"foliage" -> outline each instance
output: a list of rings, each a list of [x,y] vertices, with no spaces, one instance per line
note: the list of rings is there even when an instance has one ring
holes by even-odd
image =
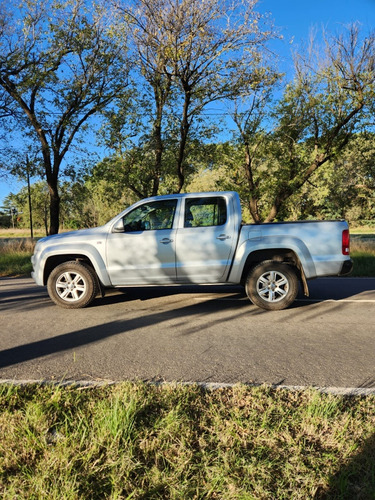
[[[71,209],[64,222],[65,226],[77,229],[84,227],[96,227],[104,224],[132,203],[133,200],[125,197],[121,185],[109,182],[104,179],[93,176],[84,183],[75,183],[72,187],[71,191],[67,191],[67,197],[70,197],[71,203]]]
[[[33,225],[37,228],[44,228],[46,236],[48,233],[49,205],[49,195],[47,186],[45,182],[39,182],[32,185],[30,189],[30,192],[32,207]],[[4,205],[6,207],[15,207],[17,211],[16,226],[21,228],[30,227],[30,218],[27,187],[23,187],[16,195],[11,193],[5,198]]]
[[[162,387],[125,383],[112,386],[86,388],[42,386],[2,386],[0,396],[0,491],[4,499],[20,497],[77,498],[260,498],[371,498],[375,491],[372,469],[373,457],[374,397],[340,397],[311,391],[297,392],[269,388],[240,386],[210,391],[195,386],[167,385]]]
[[[285,83],[264,49],[266,42],[276,34],[272,25],[256,12],[256,0],[204,0],[153,0],[117,1],[110,5],[98,5],[82,0],[68,0],[62,3],[55,0],[22,0],[19,10],[3,5],[0,12],[0,140],[10,142],[0,152],[0,167],[25,179],[41,175],[46,182],[50,203],[47,211],[40,195],[33,192],[36,226],[48,226],[48,233],[56,233],[59,227],[84,227],[101,224],[135,200],[152,195],[184,191],[234,189],[240,193],[245,219],[257,222],[296,218],[347,218],[351,221],[374,218],[374,151],[372,146],[375,93],[375,37],[373,33],[362,35],[356,23],[334,36],[325,34],[323,48],[314,43],[304,52],[296,53],[294,79]],[[89,126],[99,130],[101,143],[110,151],[94,166],[86,167],[82,177],[74,148],[85,135]],[[210,116],[207,110],[217,102],[228,107],[236,128],[232,140],[222,144],[216,137],[231,126],[227,116]],[[28,211],[23,190],[12,198],[22,214],[18,224],[25,225]]]
[[[274,220],[289,198],[300,191],[317,171],[328,162],[336,162],[344,152],[353,134],[360,131],[372,110],[375,93],[375,35],[371,34],[361,40],[358,25],[351,25],[342,36],[326,38],[323,50],[317,51],[313,46],[305,58],[300,54],[296,58],[295,79],[287,85],[282,98],[272,110],[268,104],[268,114],[272,127],[269,131],[264,130],[261,112],[267,111],[268,100],[264,100],[263,94],[254,94],[250,109],[247,113],[234,115],[239,131],[239,139],[244,151],[244,160],[242,166],[238,164],[242,178],[246,180],[246,188],[250,211],[255,222]],[[265,204],[263,198],[265,193],[267,200]]]
[[[370,220],[375,218],[375,174],[374,169],[375,159],[374,138],[372,133],[360,133],[352,136],[345,151],[334,161],[330,161],[310,177],[309,181],[297,194],[292,196],[284,206],[284,211],[279,212],[281,216],[297,219],[311,218],[328,219],[345,218],[351,223],[358,223],[362,220]]]
[[[117,113],[110,117],[111,129],[119,131],[126,124],[125,131],[133,130],[134,124],[141,125],[138,140],[138,147],[132,144],[119,154],[119,147],[114,161],[123,160],[128,173],[129,186],[137,196],[147,194],[156,195],[162,182],[164,190],[180,192],[192,171],[190,157],[194,151],[196,142],[201,143],[210,136],[215,128],[203,118],[204,112],[208,105],[219,100],[225,100],[247,93],[249,88],[262,78],[262,72],[255,65],[261,45],[274,35],[270,26],[266,26],[263,19],[255,10],[256,1],[250,0],[245,1],[235,0],[229,3],[223,0],[208,0],[204,2],[193,0],[174,1],[162,0],[138,0],[131,4],[124,2],[117,3],[125,23],[129,23],[135,55],[140,71],[136,78],[138,94],[132,97],[137,103],[130,114],[124,114],[122,124]],[[148,123],[137,118],[146,111],[150,119]],[[125,144],[117,134],[114,139],[116,143]],[[135,170],[138,183],[132,182]],[[147,171],[147,175],[139,174],[138,170]],[[139,191],[139,179],[144,184]]]
[[[91,118],[109,104],[124,87],[124,80],[127,74],[127,66],[116,43],[111,38],[105,15],[94,4],[88,12],[84,0],[68,0],[63,3],[56,1],[23,0],[18,9],[2,9],[0,23],[0,87],[7,100],[11,115],[7,117],[9,128],[22,133],[23,138],[29,138],[39,150],[43,163],[44,175],[48,185],[50,197],[50,233],[58,233],[60,201],[58,187],[61,165],[72,145]]]
[[[347,148],[339,158],[322,166],[319,172],[315,172],[305,184],[283,204],[278,214],[279,220],[323,219],[345,218],[352,224],[358,224],[363,220],[372,221],[375,215],[375,191],[374,178],[375,152],[373,135],[369,133],[352,135]],[[64,182],[60,184],[61,200],[61,227],[74,229],[101,225],[141,197],[141,193],[147,194],[150,181],[146,162],[140,160],[136,170],[126,165],[127,160],[132,165],[131,160],[136,158],[136,150],[118,158],[108,158],[99,163],[82,178],[73,182]],[[197,173],[189,175],[185,188],[185,192],[195,192],[229,190],[238,190],[243,204],[243,221],[252,222],[248,201],[248,187],[237,167],[241,163],[243,151],[241,146],[230,143],[197,144],[190,157],[191,169]],[[258,211],[265,213],[269,208],[268,197],[277,187],[274,176],[269,174],[276,171],[271,139],[266,137],[259,146],[263,164],[257,165],[257,172],[264,176],[263,181],[264,192],[258,199]],[[45,228],[48,220],[48,195],[47,186],[43,183],[35,183],[31,188],[31,194],[35,228]],[[27,200],[27,189],[23,188],[19,193],[8,196],[4,203],[7,208],[16,207],[18,215],[15,219],[18,227],[29,227],[29,210]],[[161,194],[168,193],[173,185],[173,176],[167,176],[160,187]]]

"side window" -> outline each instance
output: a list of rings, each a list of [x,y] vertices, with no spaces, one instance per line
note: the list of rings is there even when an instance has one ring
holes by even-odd
[[[185,206],[184,227],[198,227],[219,226],[225,224],[227,219],[226,200],[221,197],[208,197],[206,198],[190,198],[185,200]]]
[[[125,232],[141,231],[165,229],[171,229],[173,225],[173,221],[177,203],[177,200],[165,200],[161,201],[158,201],[142,204],[129,213],[125,215],[123,219]]]

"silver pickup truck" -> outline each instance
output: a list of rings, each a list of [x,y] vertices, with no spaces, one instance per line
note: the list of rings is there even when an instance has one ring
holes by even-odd
[[[81,308],[91,303],[99,292],[103,293],[106,287],[124,287],[130,285],[195,284],[242,284],[253,304],[268,310],[278,310],[290,306],[296,298],[300,282],[304,291],[308,295],[307,280],[321,276],[336,276],[348,274],[353,267],[349,254],[349,230],[346,221],[309,221],[243,225],[239,195],[234,192],[212,192],[208,193],[180,194],[154,197],[139,201],[101,227],[50,236],[38,241],[32,260],[33,268],[32,277],[38,285],[47,286],[50,297],[56,304],[66,308]]]

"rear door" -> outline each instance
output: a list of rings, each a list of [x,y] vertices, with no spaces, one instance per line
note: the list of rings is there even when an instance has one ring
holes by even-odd
[[[230,264],[236,242],[235,233],[235,220],[229,216],[230,212],[228,205],[229,201],[225,196],[205,196],[201,197],[186,197],[183,206],[183,217],[180,222],[176,237],[176,265],[178,282],[191,282],[196,283],[219,282],[224,280]]]

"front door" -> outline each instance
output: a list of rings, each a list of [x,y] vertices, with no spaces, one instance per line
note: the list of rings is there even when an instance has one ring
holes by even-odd
[[[176,231],[173,226],[177,203],[176,199],[160,200],[141,204],[123,217],[123,232],[113,232],[108,235],[107,244],[107,267],[112,284],[116,286],[131,284],[146,284],[175,282],[176,278],[175,259]]]

